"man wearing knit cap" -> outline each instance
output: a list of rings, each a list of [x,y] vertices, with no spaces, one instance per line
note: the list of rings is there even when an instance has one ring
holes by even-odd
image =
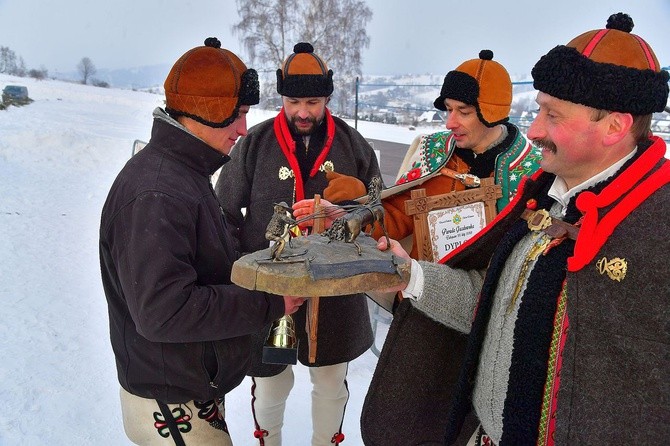
[[[136,444],[232,445],[225,421],[224,396],[243,380],[250,361],[249,343],[252,334],[274,319],[296,311],[304,299],[278,296],[244,289],[230,283],[231,266],[237,257],[236,247],[210,183],[210,176],[229,160],[228,154],[238,137],[246,135],[246,115],[251,105],[258,103],[258,82],[256,72],[247,68],[235,54],[223,48],[217,38],[207,38],[205,45],[190,49],[174,64],[165,82],[166,111],[156,108],[150,142],[124,166],[112,186],[102,212],[99,243],[102,279],[109,308],[110,338],[116,358],[124,426],[128,438]]]
[[[668,204],[670,200],[670,161],[665,159],[666,143],[649,131],[652,114],[663,110],[668,100],[668,73],[662,70],[651,47],[639,36],[632,34],[633,22],[627,14],[618,13],[609,18],[606,28],[587,32],[543,55],[532,70],[539,112],[527,136],[542,149],[541,170],[521,185],[516,196],[495,221],[447,257],[445,265],[414,261],[411,278],[403,293],[415,299],[415,306],[439,322],[470,334],[445,432],[444,444],[452,444],[467,413],[473,409],[481,424],[471,438],[471,444],[519,445],[552,444],[653,444],[670,435],[670,312],[667,300],[670,287],[670,271],[667,267]],[[397,255],[408,257],[394,240],[391,248]],[[487,268],[483,279],[472,272]],[[380,250],[387,244],[381,238]]]
[[[419,244],[413,232],[413,217],[405,214],[405,202],[411,199],[411,190],[424,188],[428,197],[462,190],[480,178],[493,177],[504,193],[496,202],[497,211],[501,211],[515,195],[519,182],[539,169],[540,150],[531,145],[516,126],[508,122],[512,98],[512,84],[507,70],[493,59],[492,50],[481,50],[478,58],[465,61],[446,75],[439,97],[433,102],[436,109],[447,111],[446,130],[417,137],[410,147],[400,169],[395,185],[384,190],[385,225],[391,237],[404,242],[412,258],[417,259]],[[441,442],[444,434],[444,424],[456,377],[433,372],[445,368],[459,360],[465,348],[466,338],[457,331],[439,324],[414,308],[409,299],[395,302],[394,316],[366,398],[361,419],[363,439],[369,444],[417,444],[430,441]],[[331,201],[355,198],[339,176],[331,181],[324,196]],[[412,424],[413,429],[396,429],[402,423]],[[372,234],[377,238],[382,236],[380,227]],[[416,364],[431,364],[417,369]],[[470,425],[477,427],[473,417]]]
[[[272,216],[274,203],[285,202],[290,205],[323,192],[328,183],[326,173],[333,170],[356,179],[363,184],[369,184],[372,178],[381,176],[374,151],[361,135],[342,120],[331,115],[327,105],[333,90],[332,72],[314,50],[311,44],[303,42],[296,45],[277,72],[277,91],[282,97],[283,107],[276,117],[254,126],[233,150],[231,163],[224,166],[216,186],[225,213],[239,230],[243,251],[250,252],[267,248],[265,230]],[[345,438],[341,430],[348,396],[346,378],[348,362],[358,357],[372,345],[373,339],[366,298],[363,294],[356,294],[311,300],[294,317],[298,340],[298,360],[308,367],[313,385],[312,398],[312,445],[339,444]],[[269,324],[257,337],[253,353],[253,364],[249,373],[253,380],[252,405],[258,443],[264,446],[280,445],[286,400],[292,388],[294,378],[292,366],[262,363],[262,348],[270,328]],[[364,186],[358,193],[365,194]],[[308,414],[295,414],[303,418]],[[330,205],[325,199],[323,205]]]

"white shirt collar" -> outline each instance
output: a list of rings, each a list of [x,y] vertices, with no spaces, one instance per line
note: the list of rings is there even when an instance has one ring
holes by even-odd
[[[624,163],[634,156],[638,149],[632,151],[626,156],[609,167],[585,181],[569,190],[564,180],[557,176],[548,192],[549,196],[558,202],[561,207],[561,214],[564,216],[566,212],[567,206],[571,198],[575,196],[579,192],[588,188],[614,175],[621,167]]]

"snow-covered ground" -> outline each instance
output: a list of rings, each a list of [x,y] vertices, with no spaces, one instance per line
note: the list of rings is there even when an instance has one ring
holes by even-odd
[[[4,409],[0,421],[0,445],[130,445],[123,432],[114,359],[109,341],[107,309],[100,279],[98,255],[98,236],[100,212],[111,183],[131,154],[134,139],[149,140],[153,109],[163,103],[163,96],[125,90],[105,89],[55,81],[43,81],[0,75],[0,89],[7,84],[24,84],[35,102],[27,106],[0,111],[0,360],[0,400]],[[288,403],[284,436],[286,445],[307,445],[310,437],[310,391],[309,376],[305,367],[297,366],[295,387]],[[344,429],[348,446],[361,445],[359,426],[360,410],[377,358],[369,351],[350,365],[349,382],[351,393]],[[253,445],[253,425],[250,410],[250,383],[246,380],[227,397],[227,420],[236,446]],[[367,137],[410,143],[417,132],[389,125],[359,122],[358,129]],[[277,113],[252,109],[248,117],[250,126]],[[382,325],[376,345],[381,348],[385,331]]]

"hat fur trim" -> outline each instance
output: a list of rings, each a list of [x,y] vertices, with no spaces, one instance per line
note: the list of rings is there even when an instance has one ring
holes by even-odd
[[[310,97],[328,97],[333,93],[334,89],[332,77],[333,75],[333,70],[328,70],[327,75],[309,74],[296,74],[283,76],[282,70],[278,68],[277,73],[277,92],[282,96],[299,98]]]
[[[667,71],[662,70],[658,72],[650,69],[638,69],[607,63],[595,62],[581,54],[575,48],[559,45],[551,50],[536,63],[531,72],[535,89],[560,99],[598,109],[628,113],[635,115],[645,115],[663,111],[667,103],[669,90],[668,83],[670,76]]]

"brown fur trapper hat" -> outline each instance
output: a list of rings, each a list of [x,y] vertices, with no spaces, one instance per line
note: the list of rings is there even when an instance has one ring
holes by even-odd
[[[635,115],[644,115],[663,111],[668,99],[668,72],[662,70],[653,50],[641,37],[631,33],[634,25],[631,17],[623,13],[618,13],[610,16],[605,29],[592,30],[578,36],[565,45],[555,47],[539,60],[532,70],[535,88],[554,97],[598,109],[628,113]]]
[[[480,121],[488,127],[493,127],[508,120],[512,99],[512,85],[510,77],[506,69],[500,64],[493,60],[493,52],[489,50],[482,50],[479,54],[479,58],[466,61],[445,76],[444,82],[439,96],[434,102],[434,106],[440,110],[447,110],[444,103],[445,99],[453,99],[475,107]]]
[[[299,98],[304,97],[327,97],[331,95],[333,90],[332,70],[329,70],[326,64],[318,55],[314,54],[314,48],[310,43],[304,42],[294,45],[294,53],[287,57],[282,66],[282,68],[277,70],[277,90],[279,94],[283,96]]]
[[[256,71],[248,68],[234,53],[221,47],[221,42],[213,37],[205,39],[205,45],[191,49],[179,58],[172,68],[165,81],[166,111],[172,116],[186,116],[211,127],[226,127],[236,119],[241,105],[254,105],[259,103],[259,84]]]

